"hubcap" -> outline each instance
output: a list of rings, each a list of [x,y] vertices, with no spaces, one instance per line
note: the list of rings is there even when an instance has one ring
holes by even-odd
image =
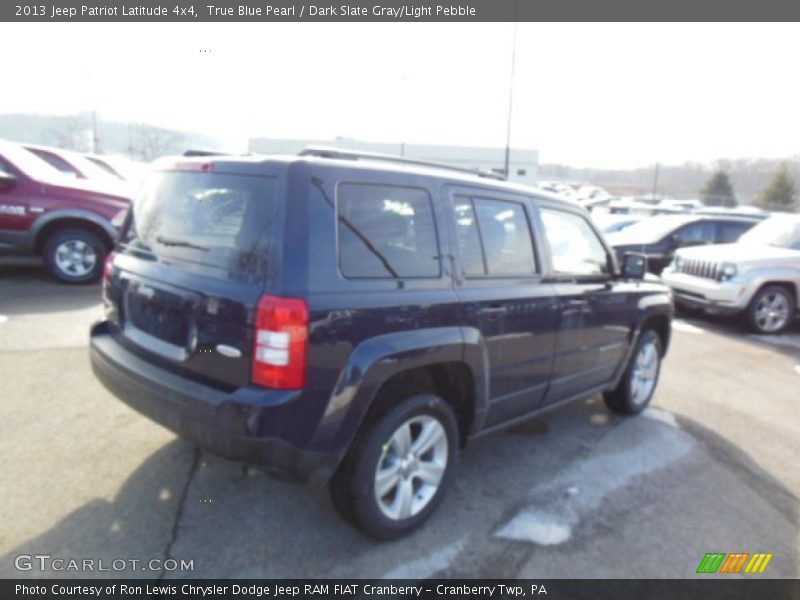
[[[383,514],[394,521],[413,517],[425,508],[435,495],[439,487],[447,465],[449,449],[447,435],[441,423],[433,417],[425,415],[411,418],[400,426],[383,446],[381,456],[376,469],[375,478],[375,497]]]
[[[652,393],[655,386],[658,369],[658,360],[659,362],[658,350],[655,344],[651,342],[642,346],[637,355],[635,360],[631,378],[631,394],[632,402],[636,405],[640,405],[646,402]]]
[[[789,302],[787,298],[782,294],[775,292],[763,295],[759,300],[755,309],[755,321],[759,329],[766,332],[774,332],[784,327],[789,318],[790,313]]]
[[[71,276],[80,277],[84,276],[91,272],[97,263],[97,255],[92,246],[80,240],[69,240],[60,244],[57,248],[55,254],[55,261],[58,268],[63,272]]]

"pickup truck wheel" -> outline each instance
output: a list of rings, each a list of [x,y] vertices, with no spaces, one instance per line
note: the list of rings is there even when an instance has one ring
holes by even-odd
[[[645,330],[640,336],[622,379],[617,388],[604,394],[605,403],[610,410],[617,413],[627,415],[638,414],[647,407],[654,393],[659,376],[662,351],[662,346],[660,338],[654,330]]]
[[[792,295],[784,288],[780,286],[771,285],[763,288],[754,296],[747,310],[747,317],[752,330],[757,333],[764,334],[775,334],[784,331],[790,324],[795,311],[795,301]]]
[[[106,246],[96,235],[85,229],[75,228],[61,230],[56,232],[48,238],[44,245],[42,255],[52,275],[61,281],[67,283],[78,284],[96,281],[100,277],[107,252]]]
[[[457,424],[452,409],[444,400],[434,394],[419,394],[408,397],[371,425],[362,437],[350,457],[347,465],[331,482],[331,494],[340,514],[376,539],[397,539],[423,523],[439,505],[452,478],[458,447]]]

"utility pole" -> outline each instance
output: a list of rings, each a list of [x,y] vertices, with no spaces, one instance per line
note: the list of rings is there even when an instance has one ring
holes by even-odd
[[[653,182],[652,193],[652,200],[655,201],[657,191],[659,172],[660,166],[658,162],[655,165]]]
[[[410,96],[408,83],[409,75],[408,73],[404,73],[401,79],[401,83],[402,89],[400,96],[403,100],[406,107],[409,105]],[[401,157],[405,157],[405,139],[401,140],[400,153]],[[403,111],[404,113],[407,111]]]
[[[512,40],[511,65],[511,69],[509,85],[508,110],[505,154],[504,167],[504,174],[507,181],[510,175],[510,148],[511,128],[513,101],[513,92],[515,68],[516,48],[518,21],[515,21],[514,26]]]
[[[98,154],[99,142],[97,126],[96,110],[92,110],[92,151],[94,154]]]

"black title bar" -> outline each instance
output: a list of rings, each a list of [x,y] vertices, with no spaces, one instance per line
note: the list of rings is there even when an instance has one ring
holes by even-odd
[[[406,600],[505,600],[520,598],[528,600],[640,600],[645,598],[649,600],[740,600],[796,600],[800,591],[800,581],[731,576],[727,578],[680,580],[481,580],[261,580],[115,580],[111,579],[83,580],[0,580],[0,597],[4,600],[19,599],[54,600],[154,600],[172,599],[235,600],[384,600],[399,598]]]
[[[0,3],[0,21],[39,22],[57,21],[64,22],[268,22],[296,21],[335,22],[421,22],[594,21],[599,22],[666,21],[707,22],[730,21],[800,21],[800,3],[783,0],[761,0],[757,2],[698,2],[694,0],[645,1],[639,0],[455,0],[451,2],[386,0],[349,0],[342,2],[290,0],[134,0],[5,0]]]

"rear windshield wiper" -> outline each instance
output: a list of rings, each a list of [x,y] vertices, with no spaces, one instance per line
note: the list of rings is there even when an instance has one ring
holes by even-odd
[[[209,251],[209,248],[193,244],[189,242],[182,240],[171,238],[166,238],[162,236],[156,237],[156,241],[161,244],[167,246],[182,247],[194,249],[202,251]]]
[[[380,260],[386,270],[390,273],[393,278],[400,278],[397,272],[392,266],[388,260],[370,241],[355,225],[342,215],[339,215],[338,218],[365,246],[368,250]],[[312,178],[312,183],[318,188],[326,202],[335,210],[335,206],[325,190],[320,180],[316,178]]]

